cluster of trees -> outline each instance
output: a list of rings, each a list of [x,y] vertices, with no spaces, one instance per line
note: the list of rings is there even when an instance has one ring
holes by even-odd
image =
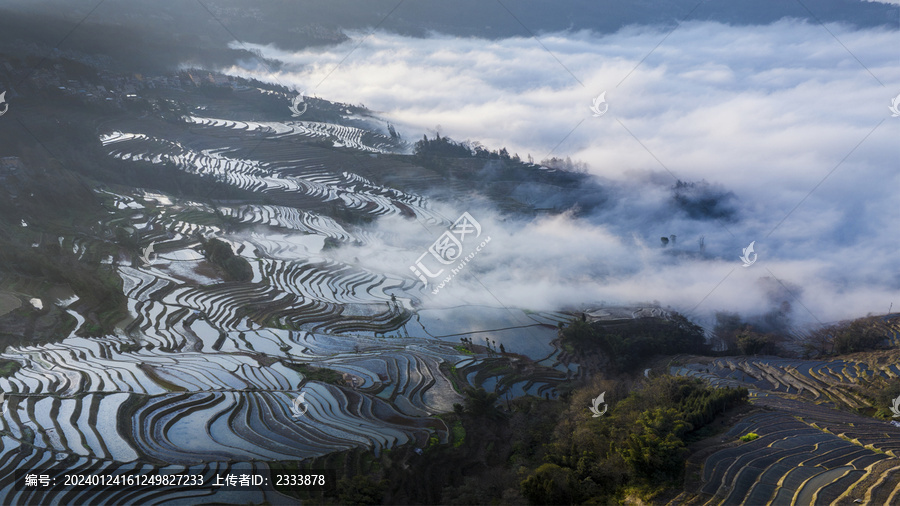
[[[33,248],[14,241],[7,241],[0,250],[0,277],[6,275],[25,276],[46,281],[50,285],[54,284],[67,285],[79,298],[89,320],[82,330],[92,335],[101,335],[112,331],[114,326],[127,312],[126,298],[122,292],[121,280],[112,268],[100,263],[98,251],[90,251],[81,258],[72,253],[71,249],[63,249],[54,241],[37,248]],[[0,335],[0,349],[7,344],[20,344],[19,340],[21,336]],[[59,330],[46,333],[55,340],[61,339],[69,333]]]
[[[714,187],[705,181],[695,182],[686,182],[678,180],[672,188],[674,205],[693,219],[701,220],[706,219],[719,219],[727,221],[734,220],[737,212],[733,204],[735,197],[734,193],[720,188]]]
[[[749,325],[737,333],[735,341],[737,349],[742,355],[778,355],[780,351],[779,343],[781,338],[775,334],[755,332],[753,327]]]
[[[510,155],[506,148],[491,151],[477,142],[458,142],[446,137],[442,137],[437,133],[434,138],[430,140],[425,134],[422,140],[416,142],[414,146],[414,152],[416,156],[427,159],[439,157],[444,158],[474,158],[509,161],[520,163],[521,161],[518,154]],[[533,162],[530,155],[529,163]]]
[[[641,380],[636,388],[623,382],[595,378],[591,383],[564,390],[558,402],[527,396],[511,400],[480,388],[464,388],[464,401],[454,406],[454,411],[440,416],[445,425],[452,428],[449,444],[438,444],[435,437],[424,447],[399,447],[376,457],[362,450],[351,450],[338,457],[330,456],[315,464],[340,469],[336,496],[316,497],[317,504],[395,504],[399,503],[452,504],[621,504],[629,498],[649,503],[665,495],[674,496],[681,487],[689,444],[712,435],[710,424],[726,410],[746,403],[746,389],[716,389],[697,379],[663,375]],[[603,417],[593,417],[589,408],[594,397],[605,390],[608,407]]]
[[[467,387],[464,391],[465,399],[463,404],[456,403],[453,405],[454,411],[457,415],[462,415],[466,414],[477,419],[482,419],[498,421],[504,419],[507,415],[496,405],[500,395],[495,392],[488,392],[482,388]]]
[[[726,311],[716,312],[716,325],[713,330],[720,352],[730,355],[738,354],[743,355],[782,355],[791,354],[786,350],[787,339],[779,329],[787,327],[781,320],[781,312],[775,311],[766,314],[752,322],[745,321],[739,314]]]
[[[476,158],[490,160],[499,160],[530,165],[535,163],[533,157],[529,154],[524,161],[516,154],[510,154],[505,147],[498,150],[489,150],[479,143],[470,141],[458,142],[446,137],[436,134],[434,138],[430,139],[425,134],[422,140],[417,141],[414,146],[414,154],[422,159],[447,158]],[[587,174],[589,167],[588,163],[581,161],[574,161],[569,157],[563,158],[552,157],[541,160],[540,165],[550,168],[577,174]],[[393,137],[396,132],[392,130],[389,124],[389,131]]]
[[[0,359],[0,377],[8,378],[13,376],[21,367],[21,365],[18,361],[6,359]]]
[[[809,332],[803,340],[802,345],[807,356],[817,356],[852,353],[885,348],[887,337],[885,329],[877,325],[877,318],[868,317],[824,326]]]
[[[327,215],[332,218],[340,222],[355,225],[363,225],[375,221],[371,214],[349,208],[342,204],[333,203],[328,206]]]
[[[577,353],[585,353],[597,350],[603,354],[616,372],[631,372],[647,359],[655,355],[665,355],[682,353],[705,354],[710,351],[703,329],[689,321],[686,317],[674,312],[668,320],[651,318],[606,323],[602,322],[591,323],[576,319],[567,326],[561,326],[560,335],[563,345],[567,345]]]
[[[207,240],[201,238],[205,258],[212,263],[223,270],[227,278],[236,281],[248,281],[252,279],[253,275],[252,268],[247,260],[239,256],[235,255],[230,245],[225,242],[215,238]]]
[[[573,212],[575,216],[586,216],[608,201],[610,196],[598,180],[586,174],[587,166],[569,159],[550,158],[543,161],[544,165],[562,169],[555,171],[536,170],[533,158],[529,155],[524,160],[504,149],[491,151],[476,142],[457,142],[437,134],[433,139],[425,135],[414,144],[415,155],[411,161],[451,180],[464,180],[472,190],[483,194],[495,202],[501,210],[521,212],[527,209],[532,212]]]
[[[322,382],[342,386],[346,385],[342,373],[329,368],[312,366],[304,363],[288,362],[282,362],[282,364],[302,374],[305,380]]]
[[[864,379],[860,381],[859,390],[864,396],[870,399],[872,408],[868,413],[873,417],[887,421],[896,420],[892,411],[894,398],[900,397],[900,383],[896,382],[891,379],[886,379],[876,375],[876,376]]]
[[[414,146],[414,152],[416,156],[423,158],[440,157],[463,158],[467,158],[475,156],[472,150],[467,144],[456,142],[449,138],[436,134],[435,138],[429,140],[426,134],[422,140],[416,142]]]
[[[826,325],[809,331],[799,339],[790,337],[779,331],[763,331],[767,327],[771,328],[767,321],[752,323],[742,320],[737,313],[720,312],[716,314],[717,323],[714,332],[722,347],[721,353],[731,354],[795,356],[801,353],[807,358],[828,356],[882,349],[888,346],[888,330],[881,323],[879,317],[868,317]]]
[[[649,381],[613,406],[602,418],[590,417],[587,408],[589,400],[599,386],[576,392],[568,409],[559,419],[550,443],[543,448],[542,462],[521,483],[521,493],[532,504],[620,503],[627,490],[647,500],[667,487],[677,487],[683,474],[687,443],[702,436],[701,429],[728,408],[744,403],[747,397],[747,390],[714,389],[700,380],[668,376],[660,376]]]
[[[713,332],[723,348],[721,351],[728,354],[757,355],[777,355],[785,353],[782,347],[784,340],[782,335],[772,332],[762,332],[758,326],[744,321],[737,313],[727,312],[716,312],[716,325]]]
[[[489,354],[496,353],[497,349],[497,342],[488,338],[484,338],[485,345],[487,348]],[[475,351],[472,347],[478,343],[473,342],[472,337],[461,337],[460,340],[468,351]],[[501,343],[499,346],[499,352],[504,355],[506,352],[505,346]]]
[[[339,504],[352,505],[364,505],[379,504],[384,496],[388,484],[387,480],[376,480],[364,475],[358,475],[351,477],[347,477],[340,479],[337,485],[337,495]]]

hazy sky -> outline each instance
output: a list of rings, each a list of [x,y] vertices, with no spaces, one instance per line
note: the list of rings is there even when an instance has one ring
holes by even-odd
[[[793,311],[799,321],[829,321],[870,312],[886,312],[891,301],[900,308],[900,209],[896,203],[900,182],[900,118],[891,117],[891,100],[900,94],[899,36],[897,30],[857,30],[785,20],[766,26],[733,27],[711,22],[686,22],[655,49],[667,32],[636,26],[611,35],[564,33],[492,41],[453,38],[436,34],[424,41],[386,33],[354,33],[350,43],[290,54],[271,47],[256,46],[264,56],[285,62],[283,71],[272,77],[250,62],[229,72],[284,84],[330,100],[361,104],[381,112],[409,139],[436,130],[458,140],[470,139],[540,159],[551,153],[589,162],[591,172],[606,179],[614,198],[609,207],[588,218],[555,217],[519,225],[495,222],[490,209],[469,210],[484,221],[494,240],[472,265],[491,296],[477,283],[456,278],[444,297],[499,299],[506,305],[538,307],[598,300],[626,302],[656,300],[686,311],[708,296],[697,311],[719,309],[762,311],[771,306],[772,282],[799,297]],[[735,195],[736,222],[694,221],[672,209],[670,188],[676,179],[707,182]],[[408,264],[424,249],[421,226],[384,221],[379,226],[408,238]],[[697,251],[697,239],[704,235],[710,259],[672,256],[660,247],[659,236],[677,234],[679,248]],[[605,90],[609,111],[601,117],[592,117],[591,100]],[[759,262],[745,269],[738,258],[752,240]],[[401,273],[405,266],[372,250],[370,260]],[[453,219],[463,209],[447,209]]]

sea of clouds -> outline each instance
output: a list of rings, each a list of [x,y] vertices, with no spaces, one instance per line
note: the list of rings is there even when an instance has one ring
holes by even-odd
[[[433,300],[433,304],[481,303],[539,309],[653,301],[699,316],[723,309],[759,315],[788,300],[795,323],[829,322],[900,307],[900,117],[892,117],[889,105],[900,94],[899,31],[853,28],[836,24],[820,25],[787,19],[765,26],[731,26],[710,22],[687,22],[675,29],[633,26],[613,34],[551,33],[492,41],[435,34],[421,40],[383,32],[353,33],[346,44],[289,53],[270,46],[249,46],[283,65],[274,74],[254,60],[225,71],[285,85],[328,100],[365,105],[395,125],[407,140],[439,132],[456,140],[474,139],[493,149],[505,147],[523,157],[567,156],[587,163],[606,193],[607,203],[586,216],[569,214],[518,221],[505,219],[487,203],[461,208],[438,203],[448,220],[469,210],[493,241]],[[411,276],[408,267],[443,229],[398,219],[380,219],[374,227],[391,241],[339,252],[375,269]],[[708,182],[713,193],[732,194],[730,220],[693,219],[671,203],[675,180]],[[609,108],[603,116],[593,117],[591,103],[603,91]],[[758,262],[744,268],[739,256],[753,240]],[[677,234],[677,245],[662,248],[659,237]]]

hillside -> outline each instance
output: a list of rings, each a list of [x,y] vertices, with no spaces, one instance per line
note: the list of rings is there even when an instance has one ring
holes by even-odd
[[[297,114],[292,90],[195,69],[138,74],[114,70],[84,57],[56,55],[43,63],[34,54],[3,57],[2,81],[16,83],[0,129],[0,389],[4,395],[0,447],[0,496],[7,502],[196,501],[243,503],[523,503],[546,504],[637,502],[682,504],[895,502],[900,490],[891,401],[898,396],[900,315],[872,316],[808,331],[724,317],[713,330],[656,303],[542,309],[441,301],[391,229],[374,225],[417,226],[416,255],[458,227],[484,241],[490,232],[446,210],[485,206],[512,229],[537,217],[590,215],[612,207],[606,182],[556,158],[537,162],[502,149],[435,136],[412,140],[366,108],[307,97],[304,114]],[[13,483],[18,471],[51,467],[59,471],[204,475],[205,485],[111,491],[100,487],[23,490]],[[209,485],[217,475],[322,468],[336,473],[329,491],[298,490],[273,484],[226,491]],[[729,193],[679,180],[660,197],[696,220],[730,219]],[[707,255],[703,250],[677,250],[673,234],[670,257]]]

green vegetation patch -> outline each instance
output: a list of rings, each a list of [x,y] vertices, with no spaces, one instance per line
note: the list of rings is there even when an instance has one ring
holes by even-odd
[[[8,378],[12,376],[21,368],[21,364],[17,361],[5,359],[0,359],[0,377]]]
[[[16,297],[12,295],[8,294],[0,293],[0,317],[14,310],[19,308],[22,304],[20,300]]]
[[[542,458],[547,464],[536,465],[521,483],[521,492],[529,502],[537,504],[571,504],[592,501],[599,503],[621,503],[628,497],[640,497],[642,501],[650,501],[667,488],[677,489],[683,478],[685,458],[688,452],[686,446],[700,430],[729,408],[747,402],[747,389],[716,389],[698,380],[664,375],[651,380],[619,401],[602,417],[589,416],[588,406],[594,391],[576,391],[572,396],[573,403],[561,417]],[[615,400],[615,393],[608,400]]]
[[[341,386],[345,386],[346,384],[341,373],[334,370],[302,363],[282,362],[286,366],[298,372],[303,375],[306,380],[316,381]]]
[[[206,259],[221,269],[230,280],[243,282],[250,281],[253,277],[253,270],[248,260],[234,254],[231,246],[227,243],[218,239],[211,239],[203,242],[204,255]]]
[[[739,439],[744,442],[749,442],[759,438],[759,435],[755,433],[751,432],[739,438]]]
[[[144,363],[137,365],[138,368],[147,375],[149,379],[161,387],[170,392],[186,392],[187,389],[179,385],[177,385],[159,376],[151,365]]]
[[[120,353],[134,353],[139,351],[143,348],[140,344],[134,343],[124,343],[120,345]]]
[[[561,343],[567,351],[589,352],[598,351],[609,359],[614,369],[621,372],[629,372],[634,370],[648,358],[657,355],[671,355],[684,353],[697,354],[706,354],[709,350],[702,328],[692,323],[685,316],[675,313],[669,319],[647,318],[635,320],[591,323],[576,319],[560,330]]]
[[[461,353],[469,355],[474,355],[474,352],[470,350],[466,347],[461,345],[457,345],[453,347],[454,349],[455,350]]]
[[[458,448],[464,444],[466,435],[466,431],[462,423],[458,420],[451,426],[451,432],[452,444],[454,448]]]

